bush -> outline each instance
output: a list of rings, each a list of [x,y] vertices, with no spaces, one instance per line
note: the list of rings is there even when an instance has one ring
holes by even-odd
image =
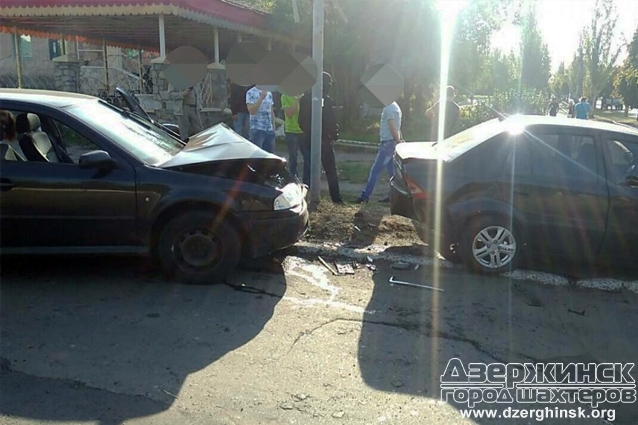
[[[511,89],[507,91],[497,92],[496,91],[492,99],[492,107],[497,111],[506,115],[520,114],[527,115],[545,115],[546,103],[545,97],[542,92],[528,89],[523,89],[519,95],[518,90]]]
[[[498,114],[488,105],[484,103],[477,103],[479,104],[461,107],[456,132],[459,132],[471,127],[498,117]]]

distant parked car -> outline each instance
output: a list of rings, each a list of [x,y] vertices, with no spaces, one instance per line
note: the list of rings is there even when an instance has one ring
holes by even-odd
[[[240,259],[258,258],[292,245],[301,238],[308,226],[308,213],[305,198],[306,188],[286,170],[286,160],[261,150],[221,123],[193,136],[185,143],[169,131],[144,118],[94,97],[60,92],[2,89],[0,93],[0,107],[17,116],[18,145],[3,144],[0,166],[0,244],[1,254],[73,254],[92,253],[147,254],[156,258],[167,273],[187,282],[212,283],[220,280],[237,265]]]
[[[571,258],[588,261],[601,259],[634,264],[638,256],[638,129],[597,122],[554,117],[530,116],[512,116],[502,121],[494,120],[475,126],[438,143],[404,143],[397,146],[395,157],[395,174],[391,183],[391,210],[393,214],[405,216],[425,223],[432,242],[439,238],[440,254],[453,261],[462,262],[472,270],[485,273],[499,273],[517,268],[524,256],[556,259]]]

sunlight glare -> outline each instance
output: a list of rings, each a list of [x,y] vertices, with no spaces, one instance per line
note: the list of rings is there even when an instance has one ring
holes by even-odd
[[[452,41],[457,15],[469,4],[468,0],[437,0],[436,7],[441,19],[441,63],[439,89],[439,118],[437,140],[438,144],[443,140],[446,110],[448,80]],[[441,224],[442,161],[439,157],[437,161],[435,199],[434,226],[436,233],[434,244],[435,255],[441,251],[441,240],[440,236]],[[431,376],[437,376],[436,366],[438,362],[438,342],[434,338],[431,354]],[[434,261],[433,268],[432,282],[434,287],[440,287],[440,262]],[[431,304],[433,312],[439,311],[439,296],[438,291],[433,291]],[[432,314],[432,329],[439,330],[439,318],[437,314]],[[432,383],[434,389],[435,382]]]

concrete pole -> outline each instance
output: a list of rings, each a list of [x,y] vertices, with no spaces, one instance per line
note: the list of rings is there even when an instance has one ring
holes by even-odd
[[[215,64],[219,64],[220,62],[220,58],[219,37],[219,31],[217,27],[215,27],[214,30],[214,54]]]
[[[61,53],[62,55],[66,55],[67,54],[66,43],[66,36],[65,34],[61,34],[61,41],[60,39],[61,47]]]
[[[162,58],[166,57],[166,45],[165,28],[165,24],[164,15],[160,13],[159,18],[159,35],[160,51],[160,55]]]
[[[103,39],[103,59],[105,74],[105,89],[108,95],[110,92],[109,69],[108,56],[108,52],[107,45],[105,39]]]
[[[310,207],[314,209],[319,204],[321,195],[321,161],[322,119],[323,91],[323,52],[324,30],[324,0],[313,0],[313,30],[312,53],[313,59],[317,66],[317,80],[312,90],[312,114],[311,125],[312,129],[311,138],[311,152],[310,199]]]
[[[20,39],[20,35],[18,31],[17,27],[14,27],[14,46],[16,57],[17,74],[18,82],[18,88],[23,88],[22,62],[21,62]]]
[[[139,90],[140,94],[144,94],[144,89],[143,68],[142,49],[138,46],[138,65],[139,85]]]

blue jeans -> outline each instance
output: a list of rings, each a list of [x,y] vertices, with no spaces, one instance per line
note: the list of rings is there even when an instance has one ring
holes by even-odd
[[[378,180],[384,168],[387,170],[388,176],[389,178],[393,176],[394,172],[393,156],[395,151],[396,141],[391,140],[381,142],[374,162],[370,171],[368,181],[365,188],[359,197],[364,200],[368,200],[373,191]]]
[[[289,163],[289,170],[293,175],[298,176],[298,169],[297,165],[298,157],[298,150],[300,150],[300,146],[303,137],[303,133],[286,133],[285,136],[287,144],[289,157],[288,161]]]
[[[237,114],[237,120],[233,122],[233,130],[244,138],[248,139],[249,137],[248,131],[249,127],[249,121],[250,117],[249,113],[242,112]]]
[[[274,153],[275,145],[275,136],[276,136],[274,131],[258,130],[250,129],[250,141],[262,149],[270,153]]]

